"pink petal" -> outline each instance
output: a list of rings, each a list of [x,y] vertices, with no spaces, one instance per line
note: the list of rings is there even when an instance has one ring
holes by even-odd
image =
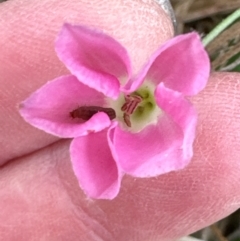
[[[172,90],[165,87],[164,83],[160,83],[155,92],[155,98],[157,103],[162,110],[176,123],[180,126],[183,132],[184,136],[182,147],[183,157],[185,166],[189,162],[193,155],[193,149],[192,147],[195,136],[195,131],[197,123],[197,114],[194,108],[190,102],[184,98],[184,96],[180,93]]]
[[[119,79],[127,81],[131,72],[130,61],[126,49],[111,37],[101,32],[81,26],[73,26],[69,24],[65,24],[62,29],[56,42],[55,48],[59,58],[63,62],[73,75],[74,75],[83,83],[103,93],[107,96],[116,99],[120,92],[120,86]]]
[[[95,90],[90,88],[79,82],[75,76],[63,76],[49,82],[35,92],[20,105],[20,113],[25,120],[34,126],[51,134],[58,135],[56,136],[70,138],[86,135],[90,132],[100,131],[109,126],[112,123],[106,113],[100,112],[94,115],[87,121],[85,121],[79,118],[72,118],[69,113],[80,106],[100,106],[104,107],[105,103],[105,96]]]
[[[208,55],[201,42],[199,35],[195,33],[190,33],[188,34],[180,35],[173,38],[168,41],[155,52],[137,77],[127,84],[126,91],[131,92],[139,87],[145,79],[153,81],[156,85],[162,82],[169,88],[182,93],[185,95],[195,95],[205,87],[209,77],[210,69],[210,63]]]
[[[150,125],[138,133],[133,133],[125,131],[118,127],[112,131],[113,138],[112,139],[112,151],[119,166],[126,173],[138,177],[151,177],[182,168],[182,152],[181,148],[183,139],[182,129],[167,116],[164,114],[156,125]]]
[[[157,88],[155,96],[157,102],[163,112],[156,125],[150,125],[138,133],[132,133],[122,130],[118,126],[114,131],[112,140],[113,144],[112,152],[123,171],[131,175],[139,177],[150,177],[155,176],[172,171],[184,168],[191,160],[193,153],[192,145],[194,140],[197,116],[193,107],[180,93],[167,88],[166,88],[162,82]]]
[[[84,191],[87,196],[92,198],[101,199],[113,199],[119,192],[122,175],[118,169],[117,165],[112,156],[108,143],[108,131],[104,129],[104,131],[87,135],[87,136],[76,138],[72,141],[70,148],[71,159],[74,172],[79,182],[79,184]]]

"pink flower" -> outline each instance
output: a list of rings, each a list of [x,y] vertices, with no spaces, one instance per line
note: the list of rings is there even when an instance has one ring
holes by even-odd
[[[122,177],[125,173],[135,177],[152,177],[184,168],[190,161],[193,155],[193,144],[197,119],[197,115],[192,105],[185,97],[195,95],[205,87],[209,76],[210,66],[208,56],[201,43],[199,36],[195,33],[180,35],[168,41],[155,52],[137,75],[132,76],[131,65],[126,49],[114,39],[101,32],[82,26],[73,26],[65,23],[56,42],[56,51],[60,59],[73,75],[62,76],[49,82],[35,92],[21,104],[20,112],[24,119],[32,125],[54,135],[65,138],[73,138],[70,148],[70,152],[73,169],[81,187],[89,197],[101,199],[113,199],[119,192]]]

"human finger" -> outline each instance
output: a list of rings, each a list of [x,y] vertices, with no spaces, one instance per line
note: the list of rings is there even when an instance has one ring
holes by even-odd
[[[57,0],[49,1],[45,0],[41,1],[31,1],[25,0],[21,1],[13,0],[1,4],[0,7],[0,60],[1,64],[0,69],[0,100],[1,104],[0,113],[0,144],[1,148],[0,159],[0,165],[12,159],[34,151],[54,142],[58,139],[34,128],[27,124],[20,116],[18,112],[18,104],[25,99],[34,91],[48,81],[61,75],[68,73],[66,69],[58,59],[54,51],[54,42],[57,35],[64,22],[87,25],[101,29],[114,37],[118,40],[128,49],[133,65],[135,72],[142,65],[155,49],[173,35],[173,30],[171,21],[159,5],[154,1],[129,0],[99,1],[95,0],[91,1],[85,0],[80,1],[76,0],[71,1]]]

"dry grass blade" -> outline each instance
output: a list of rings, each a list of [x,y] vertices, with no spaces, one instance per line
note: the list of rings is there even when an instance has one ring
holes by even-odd
[[[219,241],[228,241],[222,234],[221,230],[214,224],[210,226],[210,227],[212,231],[216,236]]]
[[[184,28],[184,17],[188,15],[189,9],[195,0],[186,0],[184,1],[178,1],[175,5],[175,12],[178,24],[177,27],[177,31],[178,33],[182,33]]]
[[[181,13],[181,17],[183,22],[189,22],[208,17],[208,16],[215,15],[221,13],[228,13],[238,8],[240,8],[240,0],[207,0],[209,1],[201,0],[195,0],[191,6],[186,14],[185,12]],[[183,7],[180,5],[186,2],[188,2],[186,4],[190,1],[188,0],[173,0],[171,1],[176,12],[179,10],[177,9]]]

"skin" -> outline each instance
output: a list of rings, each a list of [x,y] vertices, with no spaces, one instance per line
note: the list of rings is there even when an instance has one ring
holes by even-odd
[[[131,240],[142,241],[172,241],[208,225],[228,215],[240,206],[240,164],[239,160],[240,152],[240,110],[239,83],[240,75],[235,73],[213,73],[205,90],[191,99],[199,114],[196,140],[194,146],[194,157],[190,165],[183,170],[148,179],[136,179],[126,176],[123,180],[120,195],[112,201],[98,200],[89,200],[80,189],[71,167],[68,150],[70,141],[58,139],[34,128],[23,121],[19,115],[17,105],[30,94],[49,80],[68,72],[54,54],[54,40],[63,22],[78,23],[89,25],[102,29],[116,38],[129,50],[135,73],[156,48],[173,34],[171,22],[158,5],[153,1],[129,0],[91,0],[73,0],[69,1],[59,0],[31,0],[12,0],[0,4],[0,104],[0,162],[2,166],[0,170],[0,232],[2,240],[49,240],[54,241],[67,240],[110,241],[114,240],[121,241]]]

